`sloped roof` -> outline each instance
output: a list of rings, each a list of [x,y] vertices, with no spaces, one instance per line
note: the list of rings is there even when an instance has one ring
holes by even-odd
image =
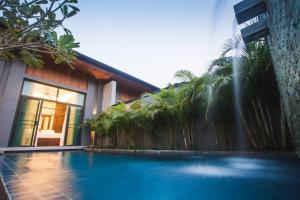
[[[154,91],[160,90],[159,89],[159,88],[151,84],[144,81],[129,74],[115,68],[103,63],[92,58],[81,53],[77,52],[77,58],[80,60],[90,64],[98,68],[103,71],[109,72],[117,76],[127,79],[150,89]]]

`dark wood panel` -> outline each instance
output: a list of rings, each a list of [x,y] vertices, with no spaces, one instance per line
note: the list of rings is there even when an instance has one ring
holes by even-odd
[[[59,146],[60,144],[60,139],[58,138],[38,138],[37,145],[38,146]]]
[[[25,73],[31,76],[53,81],[64,84],[70,86],[82,89],[87,90],[88,84],[87,75],[81,72],[74,70],[67,68],[69,67],[63,66],[59,66],[53,65],[55,66],[48,66],[43,68],[39,68],[27,67],[25,71]]]
[[[117,99],[125,102],[135,99],[136,99],[143,93],[141,92],[133,90],[135,89],[120,87],[119,90],[119,94],[118,98],[120,99]]]

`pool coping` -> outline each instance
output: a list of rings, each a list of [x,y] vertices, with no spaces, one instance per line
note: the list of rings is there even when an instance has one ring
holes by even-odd
[[[8,191],[4,181],[3,180],[2,175],[0,175],[0,193],[1,197],[5,198],[2,200],[12,200],[12,199],[9,192]]]
[[[276,157],[280,156],[291,157],[296,157],[300,158],[299,152],[287,151],[199,151],[177,150],[155,150],[147,149],[149,150],[143,149],[117,149],[101,148],[97,148],[90,146],[49,146],[45,147],[14,147],[0,148],[0,155],[10,153],[20,153],[43,152],[66,151],[78,151],[97,152],[101,153],[120,154],[144,155],[202,155],[229,155],[252,156],[271,156]]]
[[[0,155],[3,154],[7,153],[11,153],[34,152],[42,152],[59,151],[68,151],[73,150],[71,151],[78,150],[82,150],[87,147],[85,146],[49,146],[45,147],[14,147],[0,148]]]
[[[116,154],[124,154],[145,155],[207,155],[211,154],[218,155],[230,155],[251,156],[271,156],[276,157],[280,156],[289,157],[296,157],[300,158],[299,152],[286,151],[288,152],[281,151],[275,152],[277,151],[255,151],[257,152],[251,151],[197,151],[175,150],[147,150],[119,149],[106,149],[92,148],[88,147],[83,149],[86,151],[91,152],[107,153]]]

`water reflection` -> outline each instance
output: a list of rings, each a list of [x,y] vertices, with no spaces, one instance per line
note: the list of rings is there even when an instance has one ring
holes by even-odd
[[[220,159],[216,162],[215,160],[212,161],[185,166],[179,169],[179,172],[192,175],[204,176],[221,177],[250,177],[252,178],[265,177],[267,174],[269,178],[280,178],[280,173],[284,171],[284,168],[280,167],[275,161],[267,160],[262,160],[251,158],[241,158],[235,157],[237,158],[226,158]]]
[[[56,153],[42,153],[28,154],[24,157],[25,156],[18,156],[13,159],[6,158],[6,162],[11,164],[13,163],[12,167],[15,174],[11,176],[9,182],[10,183],[9,187],[17,194],[26,194],[26,196],[29,191],[33,197],[39,197],[43,199],[42,197],[48,198],[53,197],[63,197],[67,198],[78,197],[78,194],[74,193],[74,192],[70,186],[74,178],[74,174],[69,170],[64,161],[67,157],[63,158],[65,153],[60,152]]]
[[[199,156],[181,156],[177,157],[153,156],[131,156],[81,152],[57,152],[54,153],[15,154],[0,156],[0,171],[10,193],[14,195],[15,199],[104,199],[141,199],[145,200],[162,199],[168,199],[179,200],[184,199],[188,196],[189,200],[208,199],[235,199],[238,192],[240,199],[252,200],[253,196],[263,199],[290,199],[291,195],[300,195],[299,188],[300,184],[299,159],[270,159],[263,157],[223,156],[210,154]]]
[[[182,172],[193,175],[211,176],[232,176],[237,175],[233,170],[228,168],[216,166],[208,165],[199,165],[198,163],[198,165],[183,167],[181,170]]]

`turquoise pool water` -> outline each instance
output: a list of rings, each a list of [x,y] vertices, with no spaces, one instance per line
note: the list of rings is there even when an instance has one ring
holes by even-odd
[[[172,200],[188,199],[192,200],[211,199],[215,200],[250,199],[273,199],[300,199],[300,162],[297,158],[256,156],[247,157],[243,156],[223,156],[210,154],[201,156],[136,156],[81,152],[53,152],[49,153],[34,153],[8,154],[0,157],[0,172],[9,191],[14,199],[58,199],[97,199],[116,200],[120,199],[141,200],[157,200],[161,199]]]

